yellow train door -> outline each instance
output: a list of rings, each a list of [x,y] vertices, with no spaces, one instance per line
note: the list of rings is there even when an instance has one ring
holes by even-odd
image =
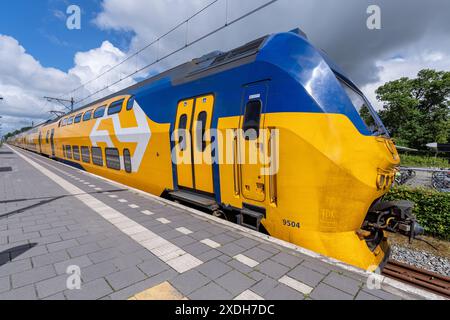
[[[260,130],[264,128],[264,111],[266,107],[267,100],[268,82],[260,82],[262,83],[253,84],[245,87],[244,91],[243,108],[243,113],[244,117],[241,121],[241,133],[239,137],[240,153],[240,168],[242,196],[246,199],[260,202],[264,202],[266,198],[266,177],[263,173],[265,164],[264,163],[267,142],[264,133]]]
[[[176,131],[175,135],[178,187],[214,194],[213,179],[212,154],[210,131],[212,122],[212,116],[214,104],[214,95],[208,95],[180,101],[178,105],[177,116],[175,125]]]

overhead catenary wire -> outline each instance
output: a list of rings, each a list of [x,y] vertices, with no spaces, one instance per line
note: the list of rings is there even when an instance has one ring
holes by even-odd
[[[159,57],[159,49],[160,41],[169,34],[179,28],[184,24],[188,25],[189,21],[203,12],[221,0],[214,0],[206,6],[201,9],[187,19],[184,20],[164,34],[126,58],[116,65],[107,70],[101,74],[68,93],[70,95],[99,79],[103,76],[110,72],[139,54],[154,44],[158,45],[156,60],[144,66],[117,80],[98,90],[91,93],[85,97],[77,101],[76,104],[78,105],[109,88],[119,84],[123,81],[132,77],[137,74],[162,61],[203,40],[224,29],[254,14],[278,1],[279,0],[271,0],[236,18],[228,22],[228,0],[226,0],[226,19],[225,24],[190,42],[188,42],[188,38],[186,34],[186,43],[179,48],[163,56]]]

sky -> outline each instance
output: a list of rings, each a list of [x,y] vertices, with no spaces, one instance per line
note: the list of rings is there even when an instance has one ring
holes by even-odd
[[[162,56],[188,43],[263,4],[269,0],[220,0],[190,21],[188,27],[184,25],[112,72],[71,93],[76,88],[96,77],[157,38],[214,0],[39,0],[0,1],[0,98],[0,121],[3,134],[15,129],[44,121],[50,117],[49,110],[63,110],[64,106],[44,100],[43,96],[66,97],[74,96],[78,102],[97,91],[103,90],[89,99],[95,99],[163,70],[215,50],[228,50],[267,34],[287,31],[300,27],[315,46],[324,50],[350,77],[362,90],[378,110],[383,107],[376,99],[375,90],[383,83],[403,77],[414,77],[420,69],[429,68],[450,71],[450,0],[279,0],[273,4],[167,59],[104,91],[105,86]],[[366,23],[369,16],[366,10],[370,4],[381,8],[381,30],[368,30]],[[69,30],[65,24],[70,15],[66,12],[69,5],[77,5],[81,10],[81,30]]]

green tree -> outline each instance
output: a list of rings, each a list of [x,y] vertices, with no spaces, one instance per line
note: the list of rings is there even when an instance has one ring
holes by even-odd
[[[450,141],[450,72],[440,72],[433,70],[426,69],[419,72],[416,79],[403,78],[387,83],[377,89],[377,99],[383,103],[383,109],[380,113],[381,118],[393,137],[405,144],[409,147],[423,149],[427,143],[433,142],[446,143]]]

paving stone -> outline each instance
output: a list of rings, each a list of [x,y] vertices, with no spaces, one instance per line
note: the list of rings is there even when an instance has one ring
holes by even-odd
[[[21,251],[11,251],[10,254],[10,258],[12,261],[16,261],[24,259],[42,255],[48,253],[47,248],[44,246],[33,246],[35,247],[31,247],[26,251],[24,252],[20,250]]]
[[[136,267],[126,269],[115,273],[108,276],[106,278],[109,284],[112,286],[114,290],[119,290],[131,285],[135,283],[143,280],[147,278],[145,274]]]
[[[225,234],[222,234],[211,237],[210,239],[222,245],[224,245],[228,243],[233,242],[235,240],[234,238],[229,236]]]
[[[392,294],[383,290],[377,289],[371,290],[367,288],[364,288],[363,291],[364,292],[377,297],[384,300],[400,300],[402,299],[398,296]]]
[[[241,262],[234,259],[231,260],[227,262],[227,266],[228,265],[234,269],[235,269],[244,274],[248,274],[254,271],[254,269],[246,265]]]
[[[67,249],[67,251],[71,257],[76,257],[84,255],[101,250],[102,248],[96,243],[92,243],[88,244],[82,245],[75,247],[74,247]]]
[[[228,292],[216,284],[214,283],[209,283],[208,285],[204,286],[196,291],[189,295],[189,299],[194,300],[229,300],[233,298],[233,295]]]
[[[290,268],[293,268],[299,264],[302,263],[303,260],[302,259],[298,257],[284,252],[280,252],[271,258],[273,260],[277,262]]]
[[[23,228],[23,231],[26,233],[38,231],[51,229],[53,227],[49,224],[41,224],[37,225],[33,224],[35,225]]]
[[[152,260],[150,260],[136,266],[148,276],[151,277],[163,272],[169,269],[169,266],[155,258]]]
[[[243,254],[248,257],[260,263],[268,259],[273,256],[273,253],[263,250],[257,247],[246,251]]]
[[[58,275],[59,274],[64,274],[67,272],[67,268],[70,266],[78,266],[81,270],[81,272],[83,272],[83,268],[92,265],[92,263],[90,259],[86,256],[83,256],[75,258],[68,260],[67,260],[53,264]]]
[[[272,289],[263,297],[267,300],[304,300],[304,295],[297,291],[292,289],[287,286],[283,284],[279,284],[274,288]]]
[[[180,236],[171,240],[172,243],[180,247],[188,246],[188,245],[199,242],[198,241],[198,240],[191,238],[193,237],[188,236],[184,235],[186,236]]]
[[[104,279],[99,279],[82,285],[80,290],[68,290],[64,292],[65,296],[70,300],[96,300],[106,296],[112,293],[113,291],[112,289]]]
[[[302,266],[298,266],[289,272],[288,271],[288,276],[297,280],[312,287],[316,287],[319,283],[325,276],[321,274],[310,269],[306,268]]]
[[[278,279],[288,272],[290,269],[287,267],[275,262],[271,260],[266,260],[259,265],[254,268],[259,271],[261,271],[260,272],[269,276],[275,279]]]
[[[340,275],[336,273],[332,272],[323,280],[323,282],[329,285],[348,293],[354,296],[361,288],[362,284],[359,282],[353,279]]]
[[[9,275],[22,272],[28,270],[32,268],[31,259],[26,259],[22,260],[10,262],[9,262],[0,266],[0,277],[8,276]]]
[[[110,295],[111,300],[127,300],[135,295],[155,286],[159,285],[176,277],[179,274],[173,270],[169,270],[161,273],[155,276],[142,281],[136,283],[128,287],[121,290],[115,292]]]
[[[375,296],[367,293],[363,291],[360,291],[356,297],[355,300],[382,300],[382,299]]]
[[[59,292],[59,293],[52,295],[42,299],[43,300],[59,301],[63,301],[67,299],[66,298],[62,292]]]
[[[0,293],[10,290],[10,281],[9,277],[2,277],[4,278],[0,278]]]
[[[9,243],[13,243],[25,240],[28,240],[39,237],[40,236],[39,232],[32,232],[28,233],[14,235],[11,235],[8,237]]]
[[[53,252],[62,250],[75,247],[81,245],[74,239],[69,239],[71,240],[66,240],[50,244],[47,245],[47,247],[49,252]]]
[[[11,276],[13,288],[16,288],[31,284],[56,276],[56,272],[52,264],[51,265],[38,268],[34,268],[30,270],[19,273],[16,273]]]
[[[227,255],[231,256],[235,256],[239,254],[245,252],[243,251],[247,250],[233,243],[229,243],[216,249]]]
[[[30,286],[27,286],[16,289],[11,290],[0,294],[0,300],[36,300],[37,298],[34,287],[32,285],[28,285]]]
[[[234,239],[234,244],[238,244],[237,245],[246,249],[250,249],[257,246],[259,244],[261,244],[258,241],[248,238],[241,236],[238,239],[234,238],[230,235],[227,235],[230,237]]]
[[[120,256],[111,260],[111,261],[115,266],[121,270],[125,270],[134,267],[139,264],[143,262],[144,262],[140,257],[134,254],[130,254],[124,255],[126,254],[121,254]]]
[[[64,274],[59,276],[55,277],[36,283],[36,289],[38,293],[38,296],[40,299],[48,297],[60,292],[61,292],[67,289],[67,280],[69,276],[70,275]]]
[[[320,262],[316,262],[308,260],[306,260],[302,262],[301,265],[302,266],[315,271],[324,275],[328,275],[332,270],[331,266]]]
[[[231,293],[237,295],[248,289],[256,282],[251,278],[235,270],[234,270],[214,281]]]
[[[266,277],[258,282],[253,286],[249,289],[252,291],[256,293],[261,296],[265,295],[279,285],[279,282],[275,280],[268,277]]]
[[[211,250],[202,254],[196,257],[200,260],[206,263],[207,262],[217,258],[223,254],[221,252],[214,249]],[[218,259],[217,259],[217,260],[221,261]]]
[[[352,300],[354,296],[334,288],[326,284],[322,283],[320,283],[312,292],[310,296],[312,298],[316,300]]]
[[[220,261],[216,260],[214,260],[203,264],[198,267],[197,268],[198,271],[209,278],[213,280],[218,278],[222,276],[228,272],[232,270],[232,268],[224,263]]]
[[[183,250],[189,253],[194,256],[198,256],[212,249],[208,246],[201,243],[193,243],[193,244],[183,247]]]
[[[81,276],[83,280],[83,282],[90,282],[97,279],[111,274],[118,271],[118,268],[112,263],[108,261],[107,261],[96,264],[92,265],[91,265],[82,269]]]
[[[121,256],[122,254],[120,251],[115,248],[106,248],[108,249],[103,249],[99,251],[97,251],[93,253],[88,254],[89,259],[94,263],[97,263],[116,258]]]
[[[199,272],[195,270],[191,270],[178,276],[171,281],[170,282],[178,291],[185,295],[191,294],[194,290],[201,288],[211,281]]]
[[[62,250],[62,251],[53,252],[46,254],[38,256],[32,258],[33,266],[35,267],[39,267],[51,264],[53,264],[67,260],[71,259],[70,258],[66,251]]]

